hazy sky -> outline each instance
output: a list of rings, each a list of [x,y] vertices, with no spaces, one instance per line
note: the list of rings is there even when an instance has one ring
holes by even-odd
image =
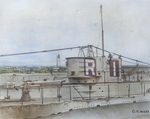
[[[89,44],[101,47],[100,16],[99,12],[101,3],[103,6],[104,36],[105,42],[105,49],[114,52],[140,60],[150,63],[150,32],[150,0],[0,0],[0,55],[5,54],[34,51],[62,48],[69,47],[80,46],[84,46]],[[78,54],[78,50],[63,51],[30,55],[21,56],[1,57],[0,60],[0,65],[55,65],[56,58],[57,54],[60,54],[62,63],[60,64],[65,65],[64,61],[66,57],[75,56],[75,58]]]

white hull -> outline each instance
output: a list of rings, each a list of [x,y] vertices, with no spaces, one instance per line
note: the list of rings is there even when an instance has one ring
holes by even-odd
[[[103,99],[89,100],[81,100],[61,102],[56,103],[40,104],[25,105],[9,106],[1,106],[0,109],[0,119],[4,119],[8,118],[11,119],[15,119],[32,118],[43,117],[51,115],[59,114],[71,111],[72,110],[84,108],[97,107],[102,106],[106,106],[120,104],[132,103],[145,102],[150,101],[150,95],[145,95],[147,96],[138,96],[127,98],[129,97],[118,98],[114,98],[107,100]]]

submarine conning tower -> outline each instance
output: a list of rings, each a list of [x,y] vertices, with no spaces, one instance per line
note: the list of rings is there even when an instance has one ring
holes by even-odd
[[[120,58],[108,58],[104,57],[100,56],[102,57],[70,57],[66,58],[67,60],[66,64],[67,66],[67,75],[70,83],[96,83],[101,82],[99,83],[114,82],[122,82],[121,75],[121,68],[122,62]]]

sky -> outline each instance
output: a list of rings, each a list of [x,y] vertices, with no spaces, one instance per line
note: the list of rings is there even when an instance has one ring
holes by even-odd
[[[150,64],[150,32],[150,13],[149,15],[150,7],[150,0],[12,0],[0,0],[0,55],[18,53],[22,52],[26,52],[39,51],[72,47],[89,45],[93,45],[97,47],[102,47],[101,38],[101,24],[100,5],[102,5],[103,15],[104,40],[105,44],[105,49],[122,55],[146,62]],[[36,65],[40,65],[47,66],[56,65],[56,58],[59,53],[60,56],[61,65],[65,65],[65,57],[74,57],[78,56],[78,50],[68,50],[66,51],[61,51],[45,53],[25,55],[18,56],[0,57],[0,66],[4,66],[11,65],[15,66],[24,65],[22,66],[28,65],[32,66]],[[101,51],[98,52],[102,55]],[[106,56],[109,54],[105,54]]]

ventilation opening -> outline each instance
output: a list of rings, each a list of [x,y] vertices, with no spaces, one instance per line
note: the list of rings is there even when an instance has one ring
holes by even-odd
[[[71,75],[75,75],[75,71],[71,71]]]

